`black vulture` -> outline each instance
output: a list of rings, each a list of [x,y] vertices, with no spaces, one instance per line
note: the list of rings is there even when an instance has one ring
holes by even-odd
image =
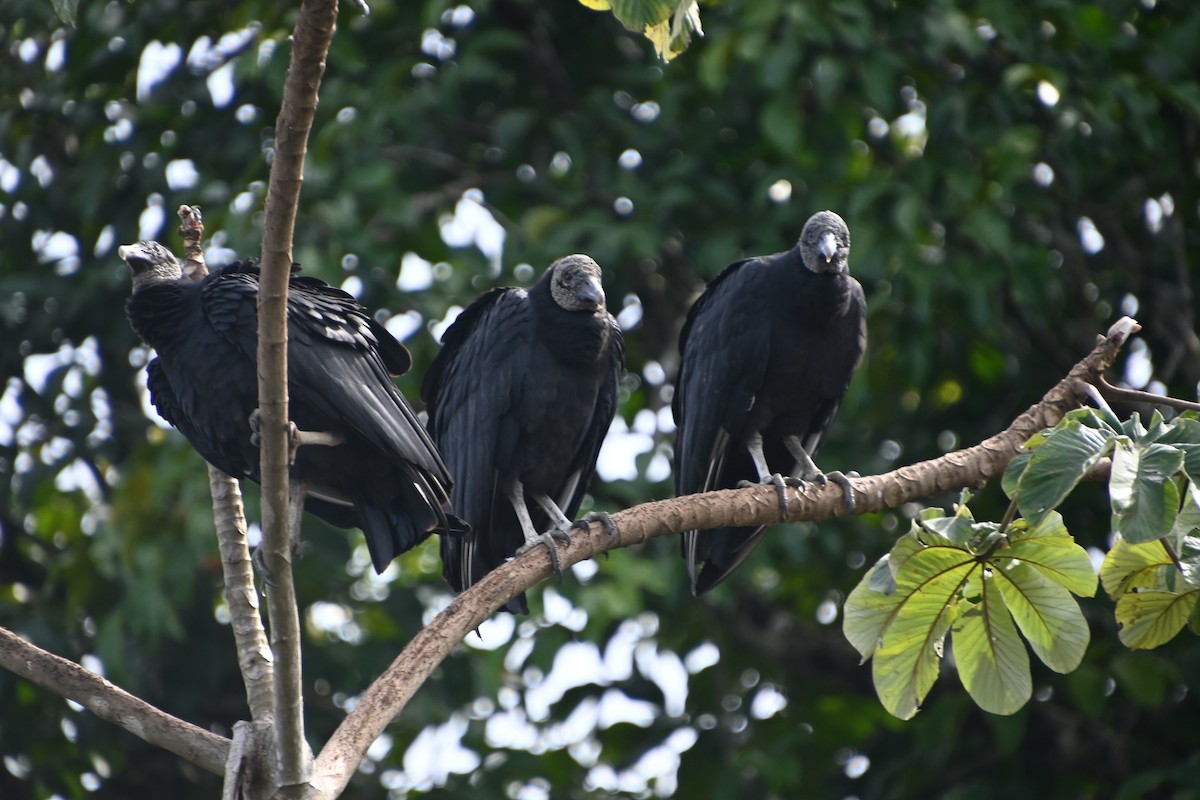
[[[462,522],[450,514],[451,475],[417,416],[389,377],[411,367],[411,355],[352,296],[313,277],[291,276],[287,303],[289,416],[296,429],[328,435],[337,445],[297,449],[290,477],[306,489],[305,509],[337,527],[363,529],[375,570],[382,572],[394,557],[416,546],[432,532],[462,532]],[[158,242],[141,242],[118,249],[132,273],[133,290],[126,309],[133,330],[158,353],[147,367],[149,395],[160,415],[177,428],[209,463],[232,476],[260,481],[260,460],[251,418],[257,407],[257,297],[260,273],[252,261],[239,262],[194,281],[181,277],[181,266],[173,254]]]
[[[865,298],[861,286],[848,272],[850,237],[846,223],[835,213],[826,210],[809,218],[795,247],[785,252],[738,261],[715,278],[692,306],[680,336],[681,364],[672,406],[678,430],[674,466],[677,495],[741,486],[751,482],[775,482],[786,514],[785,483],[802,486],[804,481],[832,479],[842,484],[847,503],[853,509],[853,493],[842,473],[822,474],[812,460],[838,409],[866,346]],[[695,596],[713,588],[741,564],[759,541],[765,527],[727,527],[703,533],[685,532],[682,546]]]
[[[571,255],[554,262],[532,289],[498,288],[485,293],[463,312],[442,337],[443,346],[424,378],[421,395],[428,408],[430,430],[445,456],[454,479],[454,506],[472,528],[467,537],[442,537],[441,548],[445,579],[457,591],[463,591],[524,547],[544,541],[558,570],[558,557],[552,537],[563,538],[581,502],[602,443],[616,411],[619,381],[624,367],[623,339],[617,323],[606,309],[600,267],[586,255]],[[514,598],[505,608],[515,613],[528,613],[524,595]]]

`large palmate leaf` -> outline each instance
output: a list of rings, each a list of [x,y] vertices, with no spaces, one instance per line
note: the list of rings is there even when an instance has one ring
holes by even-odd
[[[889,565],[889,556],[885,555],[872,568],[862,582],[850,593],[845,603],[843,618],[843,632],[847,639],[860,653],[864,662],[870,658],[875,651],[884,630],[890,623],[899,607],[905,599],[904,595],[896,591],[896,584]]]
[[[985,710],[997,714],[1012,714],[1021,708],[1030,698],[1032,691],[1029,657],[994,579],[982,582],[982,594],[978,605],[962,614],[953,631],[953,650],[960,677],[964,686],[978,705]]]
[[[1010,564],[994,573],[994,578],[1017,625],[1039,658],[1052,669],[1061,673],[1069,672],[1077,667],[1083,656],[1090,638],[1090,633],[1082,612],[1068,590],[1038,570],[1020,562]]]
[[[1086,550],[1079,546],[1069,534],[1059,513],[1051,512],[1045,516],[1037,526],[1030,527],[1024,520],[1019,520],[1009,528],[1009,545],[994,554],[995,563],[1002,564],[1012,561],[1026,564],[1076,595],[1087,597],[1094,596],[1097,586],[1097,576]]]
[[[886,709],[903,719],[914,716],[937,677],[945,636],[952,635],[957,667],[965,687],[982,709],[999,714],[1012,714],[1027,702],[1031,691],[1029,660],[1020,636],[1027,638],[1037,655],[1052,668],[1063,673],[1077,667],[1090,640],[1087,625],[1073,595],[1093,596],[1098,582],[1088,554],[1074,542],[1057,511],[1046,514],[1036,526],[1017,519],[1005,534],[996,523],[975,523],[964,499],[950,516],[938,509],[925,509],[889,555],[877,562],[846,600],[843,630],[864,659],[874,658],[873,676],[877,693]]]
[[[1173,528],[1180,503],[1179,489],[1172,478],[1184,464],[1184,453],[1172,446],[1154,443],[1148,444],[1118,439],[1113,454],[1109,490],[1113,516],[1113,530],[1119,533],[1128,541],[1135,543],[1148,542],[1166,535]]]
[[[1127,592],[1117,601],[1116,618],[1120,628],[1119,635],[1122,642],[1131,649],[1150,649],[1160,646],[1175,637],[1187,622],[1200,599],[1200,588],[1181,593],[1149,590]]]
[[[1174,570],[1174,564],[1162,541],[1156,541],[1140,544],[1132,544],[1122,539],[1118,539],[1108,553],[1101,568],[1100,579],[1107,594],[1115,600],[1128,592],[1141,588],[1160,588],[1166,586],[1165,571]]]
[[[1067,415],[1056,428],[1044,433],[1044,437],[1027,460],[1021,459],[1018,466],[1024,466],[1019,478],[1006,477],[1005,488],[1016,501],[1022,516],[1035,523],[1048,511],[1058,506],[1086,474],[1092,470],[1111,450],[1117,432],[1097,417],[1092,409],[1080,409]]]
[[[874,653],[873,676],[877,692],[884,707],[898,718],[907,719],[914,715],[936,679],[943,650],[943,640],[959,613],[959,592],[978,565],[970,554],[957,548],[938,546],[924,549],[908,559],[897,577],[897,592],[903,599],[886,628]]]
[[[1170,425],[1165,427],[1156,439],[1159,443],[1171,445],[1184,453],[1184,460],[1183,469],[1191,480],[1200,479],[1200,421],[1192,416],[1182,416],[1172,421]]]

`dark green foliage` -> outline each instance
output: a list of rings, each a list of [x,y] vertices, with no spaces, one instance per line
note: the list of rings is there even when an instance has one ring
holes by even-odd
[[[630,372],[618,416],[664,448],[671,435],[648,422],[668,404],[675,365],[677,328],[697,289],[733,259],[788,248],[812,211],[835,209],[854,231],[854,271],[866,291],[872,342],[822,451],[822,466],[872,473],[975,442],[998,431],[1051,386],[1126,308],[1146,326],[1116,373],[1192,398],[1200,373],[1194,318],[1200,124],[1200,6],[1190,3],[731,0],[702,8],[705,36],[666,66],[643,37],[574,2],[479,0],[468,26],[442,2],[378,2],[369,18],[342,10],[311,142],[294,254],[308,272],[336,284],[359,277],[363,304],[416,320],[413,372],[399,384],[411,399],[437,345],[424,327],[491,286],[525,282],[562,254],[586,251],[600,262],[614,314],[636,295],[643,318],[625,334]],[[246,257],[258,250],[267,165],[294,10],[291,3],[5,2],[0,5],[0,389],[0,623],[71,659],[96,654],[110,680],[191,721],[223,731],[246,714],[221,603],[203,463],[178,436],[146,421],[135,384],[146,358],[120,311],[130,286],[114,247],[138,238],[139,216],[152,204],[165,212],[161,238],[174,246],[174,208],[198,202],[216,243]],[[1200,645],[1187,633],[1152,652],[1123,647],[1108,599],[1078,601],[1092,638],[1079,670],[1063,676],[1031,659],[1032,702],[1004,719],[980,711],[954,681],[939,681],[912,722],[899,723],[878,704],[867,668],[833,623],[842,600],[921,511],[911,507],[881,515],[775,530],[738,574],[701,603],[690,598],[674,540],[615,554],[591,575],[531,596],[535,615],[515,623],[522,661],[498,621],[448,659],[388,732],[393,747],[353,782],[348,797],[376,797],[399,780],[405,752],[428,725],[466,726],[460,743],[484,759],[476,775],[450,774],[431,797],[517,796],[519,785],[552,786],[554,798],[669,793],[673,747],[680,750],[676,797],[1137,797],[1192,792],[1200,779],[1194,744]],[[446,595],[433,542],[404,558],[390,584],[371,580],[361,539],[307,520],[297,579],[307,625],[305,663],[310,732],[315,745]],[[218,781],[4,673],[0,680],[0,797],[215,797]],[[593,643],[630,671],[568,689],[534,725],[546,729],[605,694],[649,702],[649,725],[582,726],[582,742],[532,755],[488,735],[522,730],[523,700],[565,647]],[[197,40],[249,28],[252,39],[230,53],[235,97],[215,108],[205,79],[222,59],[177,68],[138,98],[137,64],[151,42],[177,45],[184,60]],[[474,187],[507,233],[498,271],[477,248],[448,246],[438,223]],[[1080,547],[1108,550],[1113,510],[1102,487],[1080,484],[1058,509]],[[593,486],[596,506],[610,510],[670,494],[666,476],[649,471],[661,450],[639,455],[637,477]],[[689,676],[682,715],[672,716],[652,675],[710,641],[721,659]],[[610,792],[589,759],[627,771],[650,753],[663,762],[664,782]],[[408,251],[440,266],[428,290],[398,291],[395,277]],[[56,231],[76,238],[80,263],[38,257],[37,247]],[[972,501],[977,520],[1000,520],[1007,502],[996,485]],[[199,176],[194,185],[168,183],[167,164],[188,158]],[[1175,446],[1190,479],[1198,451],[1164,437],[1145,444]],[[1160,558],[1144,554],[1146,580],[1168,579]],[[1175,531],[1191,511],[1182,492]]]

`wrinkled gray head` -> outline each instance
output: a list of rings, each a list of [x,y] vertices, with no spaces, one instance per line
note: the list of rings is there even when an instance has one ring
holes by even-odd
[[[827,272],[840,273],[848,271],[848,255],[850,247],[850,235],[846,224],[839,215],[831,211],[822,211],[811,216],[804,227],[799,240],[800,253],[805,267],[815,273]]]
[[[182,269],[180,263],[168,249],[156,241],[143,241],[118,247],[118,256],[125,261],[131,271],[134,291],[149,284],[178,280],[182,277]]]
[[[605,296],[601,281],[601,267],[588,255],[574,254],[556,260],[549,268],[552,273],[550,292],[555,302],[563,309],[577,311],[596,311],[605,307]]]

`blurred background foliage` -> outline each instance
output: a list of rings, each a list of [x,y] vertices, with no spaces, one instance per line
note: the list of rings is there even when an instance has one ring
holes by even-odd
[[[666,496],[676,335],[690,300],[729,261],[790,247],[810,212],[835,208],[853,230],[852,268],[869,296],[870,349],[818,463],[870,474],[981,441],[1039,398],[1122,312],[1146,325],[1117,370],[1127,383],[1192,398],[1200,375],[1191,264],[1200,246],[1200,5],[1165,1],[729,0],[701,6],[705,36],[666,66],[645,39],[573,1],[470,0],[466,3],[376,1],[370,18],[346,8],[331,51],[308,162],[294,254],[308,272],[352,290],[408,343],[417,366],[400,384],[412,399],[451,311],[491,285],[528,284],[557,255],[587,251],[603,265],[610,306],[626,328],[630,377],[592,495],[607,510]],[[183,202],[203,206],[214,263],[257,254],[272,135],[295,10],[289,2],[82,1],[71,28],[37,0],[7,0],[0,8],[0,497],[0,622],[173,713],[222,732],[247,715],[224,612],[203,464],[182,438],[148,417],[141,388],[147,354],[123,319],[129,282],[116,245],[155,236],[178,248],[173,210]],[[530,618],[499,616],[462,644],[379,741],[346,796],[620,797],[1196,797],[1200,779],[1196,689],[1200,647],[1189,635],[1149,654],[1120,647],[1107,600],[1085,601],[1094,639],[1081,669],[1065,677],[1035,666],[1036,700],[1011,718],[979,712],[954,680],[941,680],[913,722],[888,717],[840,629],[840,601],[919,509],[775,530],[735,578],[699,602],[690,597],[675,540],[622,551],[534,594]],[[359,538],[307,520],[297,578],[307,631],[305,671],[311,737],[321,743],[357,695],[448,598],[432,541],[376,579]],[[0,673],[0,797],[213,797],[220,781],[30,685]],[[1109,512],[1102,488],[1083,486],[1062,510],[1069,528],[1085,547],[1107,548]],[[978,518],[1000,518],[1000,487],[988,486],[972,505]]]

